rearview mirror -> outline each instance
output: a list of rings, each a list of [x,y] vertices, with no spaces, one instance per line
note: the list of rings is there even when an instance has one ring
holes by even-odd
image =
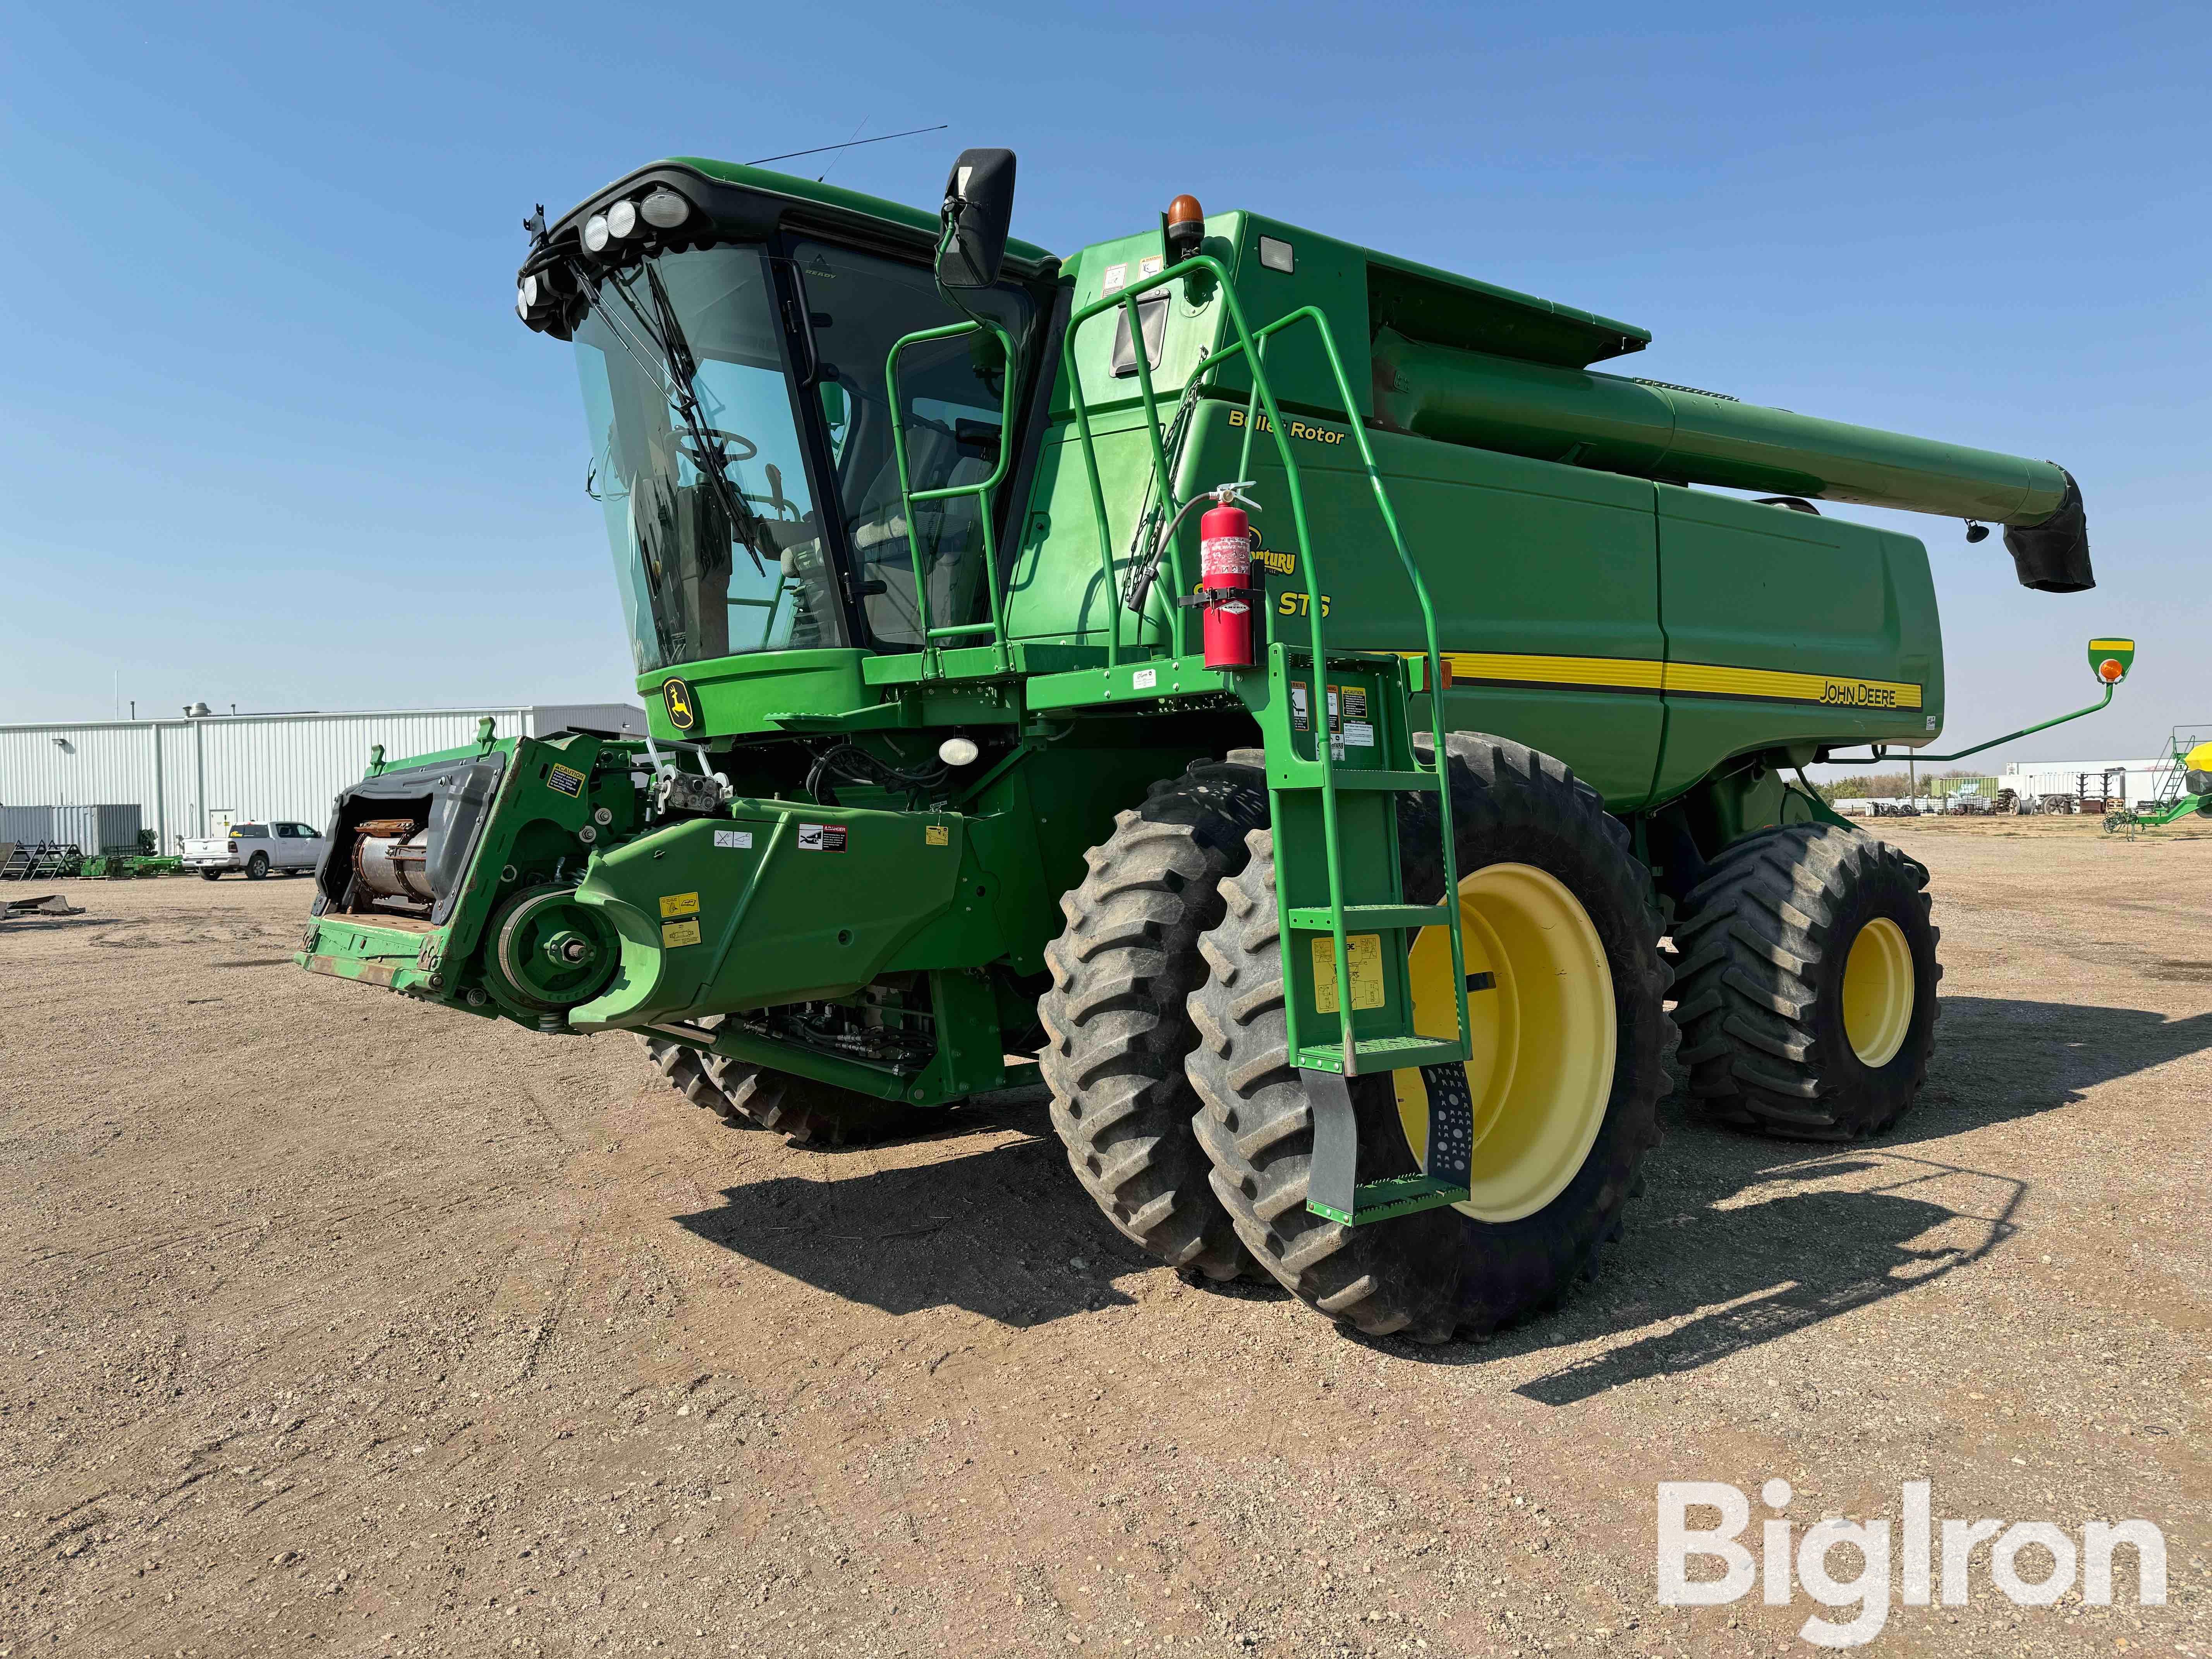
[[[999,149],[976,149],[962,151],[948,177],[940,217],[941,231],[936,270],[938,282],[947,289],[974,289],[991,287],[999,278],[1010,226],[1016,175],[1016,158],[1013,151]]]

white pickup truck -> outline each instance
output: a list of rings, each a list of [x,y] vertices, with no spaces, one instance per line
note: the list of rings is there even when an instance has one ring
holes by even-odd
[[[234,823],[226,836],[185,840],[181,859],[187,868],[197,869],[205,880],[215,881],[228,872],[242,870],[248,879],[259,880],[274,870],[292,873],[309,873],[318,866],[328,845],[325,837],[308,825],[283,821]]]

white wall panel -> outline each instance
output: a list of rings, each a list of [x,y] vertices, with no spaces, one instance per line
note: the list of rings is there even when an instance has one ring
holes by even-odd
[[[210,717],[203,719],[0,726],[0,804],[29,805],[137,803],[146,826],[161,830],[163,848],[173,849],[178,836],[204,833],[207,809],[228,809],[239,818],[289,818],[322,826],[335,795],[365,773],[371,746],[382,744],[388,761],[465,746],[475,742],[479,718],[489,714],[498,737],[547,735],[572,726],[642,732],[642,711],[624,704]]]

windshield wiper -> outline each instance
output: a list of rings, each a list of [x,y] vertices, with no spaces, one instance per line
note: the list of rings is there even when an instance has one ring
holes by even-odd
[[[726,454],[716,440],[695,391],[698,366],[659,272],[648,263],[643,268],[655,316],[648,319],[620,272],[608,273],[624,303],[661,358],[667,393],[693,442],[687,453],[709,486],[729,522],[732,540],[746,550],[759,574],[766,573],[759,549],[763,544],[777,552],[766,525],[728,475]],[[591,303],[618,337],[629,334],[605,307],[597,290],[586,285]]]

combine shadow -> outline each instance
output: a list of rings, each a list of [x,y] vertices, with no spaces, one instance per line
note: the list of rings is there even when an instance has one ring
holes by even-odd
[[[915,1167],[838,1176],[852,1153],[824,1154],[825,1180],[784,1175],[725,1192],[722,1206],[674,1219],[702,1239],[851,1302],[899,1315],[949,1304],[1018,1329],[1133,1301],[1110,1280],[1158,1265],[1110,1229],[1069,1172],[1060,1144],[1048,1134]],[[948,1121],[945,1134],[987,1127],[984,1116],[963,1110]],[[1003,1123],[1020,1111],[1011,1103],[991,1115]]]
[[[2088,1090],[2212,1048],[2212,1014],[2172,1018],[2150,1010],[1971,997],[1948,997],[1925,1090],[1902,1124],[1879,1139],[1826,1154],[1711,1125],[1676,1099],[1665,1108],[1669,1138],[1647,1167],[1647,1200],[1630,1211],[1627,1235],[1599,1282],[1563,1307],[1474,1352],[1445,1350],[1464,1361],[1589,1343],[1619,1331],[1675,1319],[1686,1322],[1584,1358],[1522,1385],[1520,1395],[1561,1407],[1627,1382],[1686,1371],[1907,1291],[1981,1259],[2008,1240],[2027,1182],[1921,1156],[1905,1149],[2081,1103]]]
[[[1764,1169],[1735,1170],[1701,1206],[1668,1175],[1654,1176],[1655,1202],[1631,1213],[1629,1232],[1613,1271],[1559,1312],[1527,1325],[1466,1358],[1492,1358],[1589,1342],[1664,1321],[1684,1322],[1565,1365],[1522,1385],[1515,1392],[1547,1406],[1566,1407],[1625,1383],[1692,1370],[1919,1287],[1985,1256],[2011,1237],[2026,1182],[1881,1149],[1775,1164],[1767,1147]],[[1686,1135],[1692,1158],[1719,1134]]]
[[[1922,1097],[1903,1121],[1880,1141],[1885,1147],[1910,1145],[2079,1103],[2086,1091],[2212,1048],[2212,1012],[2172,1018],[2154,1010],[1969,997],[1944,997],[1936,1050]],[[2195,980],[2200,972],[2212,979],[2212,963],[2148,963],[2143,970],[2153,977]]]
[[[1648,1197],[1630,1209],[1626,1242],[1607,1254],[1602,1276],[1550,1312],[1484,1344],[1424,1348],[1385,1339],[1379,1349],[1428,1363],[1465,1364],[1588,1344],[1679,1320],[1662,1334],[1636,1337],[1521,1386],[1524,1397],[1563,1407],[1629,1382],[1690,1370],[1906,1291],[1983,1258],[2011,1237],[2024,1181],[1918,1156],[1902,1149],[2078,1103],[2087,1089],[2212,1048],[2212,1013],[2172,1020],[2153,1011],[1976,998],[1948,998],[1927,1091],[1900,1127],[1879,1141],[1832,1151],[1781,1143],[1711,1125],[1672,1101],[1663,1109],[1668,1139],[1647,1164]],[[978,1101],[945,1119],[942,1139],[986,1128],[1018,1128],[1030,1137],[920,1166],[840,1176],[854,1152],[821,1153],[823,1179],[785,1175],[726,1191],[721,1206],[675,1219],[702,1238],[846,1299],[896,1314],[950,1304],[1018,1328],[1132,1301],[1110,1281],[1158,1265],[1108,1227],[1071,1175],[1044,1121],[1041,1091],[1024,1091]],[[1272,1286],[1211,1287],[1231,1297],[1280,1297]]]

